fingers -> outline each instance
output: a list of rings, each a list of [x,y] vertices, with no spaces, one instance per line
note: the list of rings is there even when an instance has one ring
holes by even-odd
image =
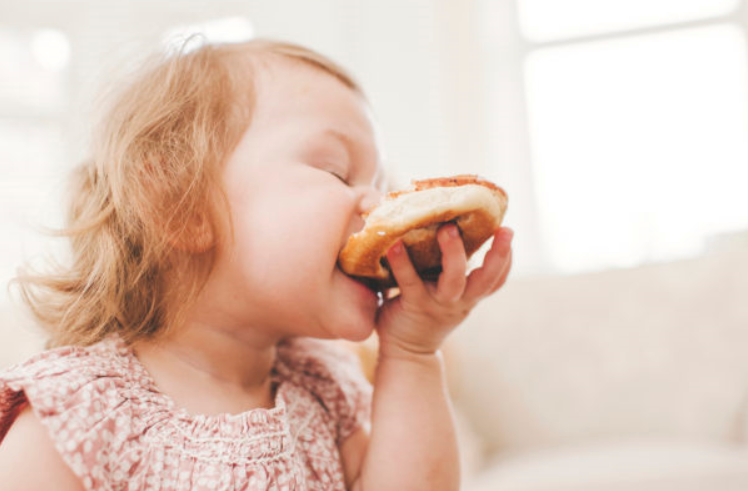
[[[409,297],[421,297],[426,294],[426,290],[422,281],[411,262],[405,247],[401,241],[399,241],[389,249],[387,253],[387,259],[392,273],[402,294]]]
[[[489,295],[492,294],[502,287],[506,281],[510,272],[512,263],[512,252],[510,249],[508,257],[503,270],[495,284],[491,288],[488,293]]]
[[[474,271],[469,275],[463,299],[467,301],[476,301],[482,297],[491,293],[500,287],[506,281],[511,265],[511,243],[513,236],[513,231],[508,228],[500,228],[494,236],[494,241],[490,250],[486,255],[482,266]]]
[[[511,246],[513,231],[508,228],[502,228],[497,231],[491,248],[484,258],[483,265],[466,277],[467,259],[463,243],[456,225],[450,224],[440,228],[437,236],[442,254],[442,271],[436,284],[425,284],[416,271],[402,242],[398,241],[387,253],[387,257],[391,271],[397,282],[400,292],[406,297],[413,300],[424,299],[431,297],[441,303],[452,303],[460,300],[471,303],[498,290],[505,282],[511,268],[512,259]]]
[[[439,302],[455,302],[461,298],[465,289],[466,281],[467,259],[463,243],[457,226],[453,224],[449,224],[440,228],[437,235],[437,239],[439,243],[442,255],[442,272],[439,277],[436,288],[435,297]]]

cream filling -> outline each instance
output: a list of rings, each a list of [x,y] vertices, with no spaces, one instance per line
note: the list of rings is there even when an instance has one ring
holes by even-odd
[[[495,216],[499,216],[501,212],[501,202],[492,190],[484,186],[473,184],[468,184],[456,187],[436,187],[414,192],[405,193],[393,198],[387,198],[369,214],[366,221],[368,226],[372,226],[380,222],[385,222],[390,225],[398,226],[421,220],[425,217],[438,214],[452,210],[458,213],[470,211],[479,208],[486,208]]]

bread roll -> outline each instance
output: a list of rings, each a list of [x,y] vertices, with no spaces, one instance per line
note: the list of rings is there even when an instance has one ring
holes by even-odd
[[[436,237],[437,231],[441,225],[450,222],[455,223],[460,231],[468,258],[499,229],[507,206],[507,195],[501,188],[491,182],[473,175],[459,175],[451,177],[413,181],[411,189],[390,193],[365,216],[366,222],[363,229],[350,237],[339,256],[339,266],[344,273],[369,282],[376,289],[385,289],[396,284],[387,264],[386,253],[398,240],[402,240],[419,275],[426,280],[435,280],[441,271],[441,253]]]

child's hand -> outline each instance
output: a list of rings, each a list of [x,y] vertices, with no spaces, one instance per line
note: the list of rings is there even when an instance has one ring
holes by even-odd
[[[423,281],[417,274],[401,241],[388,251],[387,256],[391,270],[397,281],[400,291],[398,296],[385,302],[378,313],[377,324],[381,353],[386,356],[435,353],[441,345],[444,338],[459,324],[463,321],[478,301],[499,289],[505,282],[511,268],[511,242],[513,235],[512,229],[501,228],[495,233],[492,247],[486,255],[482,266],[466,277],[467,263],[464,247],[457,228],[454,224],[447,224],[440,229],[437,236],[442,253],[442,271],[436,284]]]

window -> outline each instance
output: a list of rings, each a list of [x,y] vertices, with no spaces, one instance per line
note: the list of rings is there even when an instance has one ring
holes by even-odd
[[[537,198],[539,227],[553,268],[563,273],[634,265],[649,261],[673,259],[699,253],[712,235],[748,228],[748,194],[743,189],[748,181],[748,69],[744,28],[730,17],[738,2],[728,0],[639,0],[626,2],[591,0],[519,0],[521,28],[530,42],[525,58],[525,78],[534,185]]]
[[[534,42],[543,42],[652,27],[681,22],[698,21],[724,15],[735,10],[740,0],[552,0],[518,0],[519,18],[522,31],[526,37]]]

